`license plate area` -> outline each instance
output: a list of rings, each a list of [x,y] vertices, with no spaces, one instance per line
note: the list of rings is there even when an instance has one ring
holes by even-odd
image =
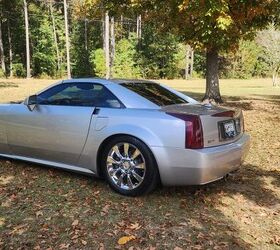
[[[223,121],[218,123],[220,138],[220,140],[229,140],[237,136],[240,132],[237,125],[235,120],[232,119],[232,120]]]

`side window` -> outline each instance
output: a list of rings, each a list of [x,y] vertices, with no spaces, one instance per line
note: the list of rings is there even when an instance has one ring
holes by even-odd
[[[50,105],[73,106],[78,106],[99,107],[103,107],[120,108],[121,104],[117,98],[107,89],[102,85],[90,83],[71,83],[67,84],[61,84],[49,89],[42,93],[38,96],[38,100],[40,105]]]

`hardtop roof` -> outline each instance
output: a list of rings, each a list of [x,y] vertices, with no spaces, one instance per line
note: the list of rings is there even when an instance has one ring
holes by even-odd
[[[149,80],[139,79],[134,79],[116,78],[111,79],[99,78],[73,78],[71,79],[63,80],[62,83],[66,83],[81,82],[79,83],[86,82],[94,82],[106,85],[107,84],[113,83],[117,84],[130,83],[156,83],[154,82]]]

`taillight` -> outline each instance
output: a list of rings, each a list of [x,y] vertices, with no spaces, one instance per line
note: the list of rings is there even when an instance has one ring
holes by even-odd
[[[185,121],[185,148],[195,149],[199,149],[204,147],[203,139],[203,131],[201,121],[199,116],[195,115],[184,114],[170,113],[166,113],[170,115],[178,118]]]

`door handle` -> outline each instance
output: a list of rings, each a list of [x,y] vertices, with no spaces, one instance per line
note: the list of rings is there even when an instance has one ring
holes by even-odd
[[[100,111],[100,108],[95,108],[92,114],[94,115],[98,115]]]

